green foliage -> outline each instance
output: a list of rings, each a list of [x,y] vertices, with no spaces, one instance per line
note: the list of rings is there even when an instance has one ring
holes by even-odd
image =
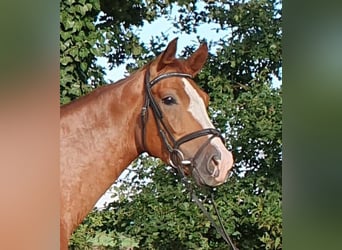
[[[80,96],[89,92],[94,88],[104,83],[104,73],[103,68],[96,64],[96,57],[103,55],[105,48],[103,47],[104,37],[100,30],[97,30],[94,23],[100,10],[99,0],[84,0],[82,1],[68,0],[60,2],[60,73],[61,77],[60,86],[60,102],[63,104],[75,99]]]
[[[132,31],[132,26],[141,26],[144,20],[151,21],[156,18],[156,12],[151,13],[148,10],[151,5],[156,6],[152,2],[147,6],[139,1],[117,1],[95,0],[84,0],[80,1],[72,0],[60,1],[60,73],[61,77],[60,86],[60,100],[61,104],[67,103],[89,92],[93,89],[106,83],[104,79],[105,74],[103,68],[97,64],[97,58],[102,56],[107,57],[111,67],[117,66],[123,63],[130,58],[136,59],[143,53],[147,53],[147,50],[139,43],[139,39]]]
[[[239,249],[282,249],[282,201],[281,190],[282,178],[281,174],[282,162],[282,106],[281,89],[272,87],[272,77],[281,78],[282,57],[281,40],[281,2],[274,0],[226,1],[201,1],[193,0],[175,1],[107,1],[86,0],[80,1],[61,1],[61,103],[65,103],[105,83],[103,69],[96,64],[96,57],[105,56],[112,67],[125,63],[128,58],[135,61],[126,66],[129,71],[139,68],[154,57],[164,48],[170,38],[164,34],[158,34],[145,45],[134,32],[132,28],[141,26],[161,16],[169,18],[178,29],[180,34],[197,32],[198,28],[208,23],[215,24],[222,37],[216,41],[208,40],[209,46],[215,46],[216,51],[210,55],[204,68],[195,80],[210,96],[210,105],[209,112],[215,126],[220,129],[226,138],[228,147],[232,150],[236,162],[233,174],[227,183],[219,187],[215,192],[216,202],[222,215],[225,226]],[[202,213],[190,199],[183,186],[173,172],[159,161],[143,155],[130,166],[127,177],[120,179],[115,187],[114,201],[101,210],[94,210],[74,234],[70,243],[71,249],[176,249],[227,249],[225,243]],[[195,43],[184,49],[181,56],[187,56],[199,45]],[[178,13],[175,19],[170,19],[170,11],[176,9]],[[207,209],[213,213],[212,204],[204,203]],[[205,200],[205,192],[197,190],[201,198]]]

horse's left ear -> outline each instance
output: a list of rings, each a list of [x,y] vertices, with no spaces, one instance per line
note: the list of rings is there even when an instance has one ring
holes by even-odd
[[[175,38],[169,43],[165,51],[156,59],[155,63],[157,64],[157,69],[156,67],[157,72],[159,71],[167,65],[171,63],[175,58],[176,51],[177,49],[177,44],[178,38]]]
[[[203,43],[185,62],[185,63],[187,67],[190,71],[189,73],[194,76],[197,75],[202,68],[205,63],[208,56],[208,48],[206,43]]]

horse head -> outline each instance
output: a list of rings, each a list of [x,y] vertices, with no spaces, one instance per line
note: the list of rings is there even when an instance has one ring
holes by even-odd
[[[175,59],[177,44],[177,39],[173,39],[169,44],[164,52],[160,54],[157,58],[145,67],[145,102],[142,113],[142,142],[144,150],[151,155],[159,158],[187,175],[192,175],[198,185],[217,186],[225,182],[229,173],[233,166],[233,158],[231,153],[226,148],[222,137],[219,131],[215,129],[207,114],[207,109],[209,101],[209,96],[197,86],[193,79],[199,72],[202,68],[208,56],[208,49],[205,43],[200,46],[187,60]]]

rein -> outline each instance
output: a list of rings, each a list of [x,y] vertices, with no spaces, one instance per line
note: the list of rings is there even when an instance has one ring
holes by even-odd
[[[174,72],[161,74],[152,80],[150,80],[150,74],[149,69],[147,69],[144,80],[145,90],[145,99],[141,114],[142,124],[142,143],[145,150],[146,148],[146,125],[148,118],[148,110],[150,106],[155,118],[159,134],[162,139],[163,143],[169,152],[170,154],[170,165],[177,170],[185,186],[190,193],[192,199],[198,206],[210,221],[212,225],[218,232],[226,242],[227,244],[231,246],[233,250],[238,250],[234,245],[223,225],[221,217],[214,201],[213,193],[211,191],[211,203],[213,204],[215,212],[219,220],[220,226],[218,226],[203,205],[191,188],[190,183],[184,173],[182,166],[188,165],[192,166],[194,170],[198,171],[196,168],[196,164],[194,160],[198,157],[213,138],[218,137],[224,142],[224,139],[218,130],[213,128],[208,128],[190,133],[176,140],[168,127],[163,120],[163,114],[152,94],[151,89],[155,84],[164,79],[174,77],[183,77],[193,79],[193,77],[189,74]],[[197,138],[201,137],[211,135],[208,139],[198,150],[192,159],[185,159],[183,152],[179,149],[182,144]]]
[[[238,250],[238,249],[234,244],[226,231],[224,226],[222,220],[221,216],[214,200],[214,196],[213,191],[212,189],[210,193],[209,203],[212,203],[217,217],[219,222],[219,226],[217,224],[211,215],[204,206],[203,204],[193,190],[192,190],[190,182],[183,172],[180,167],[177,169],[180,177],[188,192],[190,193],[192,201],[194,201],[213,226],[229,246],[234,250]]]

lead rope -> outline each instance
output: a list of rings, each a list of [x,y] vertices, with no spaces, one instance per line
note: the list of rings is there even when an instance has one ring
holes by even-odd
[[[231,239],[225,229],[220,215],[215,203],[213,199],[213,197],[211,197],[211,203],[213,204],[215,212],[219,220],[220,224],[220,226],[217,225],[217,224],[212,217],[204,207],[203,205],[198,198],[197,195],[192,192],[192,198],[196,203],[209,220],[211,223],[211,224],[218,232],[225,241],[227,244],[231,246],[233,250],[237,250],[239,249],[235,247]]]
[[[179,167],[178,166],[178,171],[181,176],[183,184],[184,184],[186,188],[189,192],[193,201],[194,201],[201,210],[206,217],[207,217],[211,224],[217,231],[229,246],[234,250],[239,250],[233,243],[231,239],[226,231],[222,221],[222,219],[218,210],[216,204],[214,200],[214,195],[212,191],[211,194],[210,200],[213,205],[214,209],[219,221],[220,225],[221,226],[218,226],[214,219],[203,205],[203,204],[199,199],[198,197],[191,188],[190,183],[186,176],[185,175],[183,170]]]
[[[225,240],[228,244],[229,243],[233,250],[238,250],[238,249],[233,243],[231,239],[226,231],[222,221],[222,219],[218,210],[216,204],[214,200],[214,195],[212,191],[211,194],[211,200],[215,211],[219,221],[221,228],[223,232],[221,235]],[[224,234],[224,238],[223,236]]]

